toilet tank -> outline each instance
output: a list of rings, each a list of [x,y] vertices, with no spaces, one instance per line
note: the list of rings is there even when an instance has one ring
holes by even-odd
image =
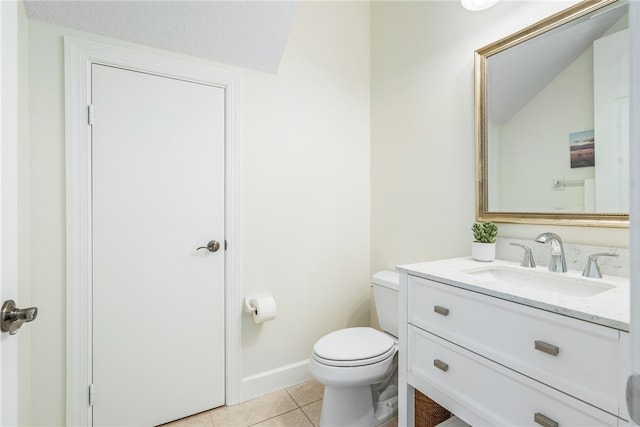
[[[386,270],[374,274],[371,279],[374,295],[374,299],[379,323],[384,331],[398,338],[399,306],[399,273]]]

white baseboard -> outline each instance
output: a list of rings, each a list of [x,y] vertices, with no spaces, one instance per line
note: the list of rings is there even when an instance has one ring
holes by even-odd
[[[246,401],[254,398],[292,386],[312,379],[309,369],[309,358],[301,361],[263,372],[243,378],[241,382],[241,389],[242,401]]]

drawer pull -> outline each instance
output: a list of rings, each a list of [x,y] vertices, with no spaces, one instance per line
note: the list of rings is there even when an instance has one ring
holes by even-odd
[[[538,424],[545,427],[559,427],[559,423],[550,418],[540,413],[535,413],[534,416],[534,421]]]
[[[556,357],[559,353],[559,347],[556,346],[545,342],[543,341],[536,340],[535,343],[535,349],[551,355]]]
[[[435,312],[444,316],[447,316],[449,313],[449,309],[441,306],[436,306],[438,305],[434,306],[434,312]]]
[[[445,372],[447,371],[449,366],[444,362],[438,359],[435,359],[433,363],[435,367]]]

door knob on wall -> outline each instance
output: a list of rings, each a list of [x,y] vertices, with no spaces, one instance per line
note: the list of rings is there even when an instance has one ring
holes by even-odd
[[[209,250],[210,252],[214,252],[218,251],[220,247],[220,243],[219,242],[215,240],[212,240],[207,243],[207,246],[198,247],[196,250],[205,249]]]
[[[21,327],[23,323],[32,321],[36,318],[38,311],[37,307],[33,307],[22,309],[17,308],[15,302],[12,300],[5,301],[0,310],[0,330],[3,332],[9,332],[11,335],[15,335]]]

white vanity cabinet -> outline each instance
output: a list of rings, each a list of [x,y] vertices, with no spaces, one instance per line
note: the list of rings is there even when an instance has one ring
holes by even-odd
[[[406,370],[401,379],[405,378],[408,385],[421,391],[472,425],[511,426],[611,426],[626,425],[627,416],[624,401],[624,363],[628,342],[627,332],[510,301],[405,273],[406,289],[400,293],[407,299],[403,312],[406,317],[406,360],[401,364]]]

